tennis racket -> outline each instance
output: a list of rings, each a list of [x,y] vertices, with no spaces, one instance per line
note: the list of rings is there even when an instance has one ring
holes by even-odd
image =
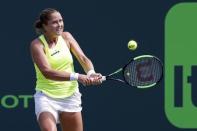
[[[162,78],[163,74],[163,65],[161,61],[156,57],[151,55],[143,55],[136,57],[131,60],[122,68],[121,68],[110,74],[102,77],[102,81],[106,81],[111,80],[121,82],[133,87],[142,88],[147,88],[152,87],[158,83]],[[117,74],[121,75],[122,79],[118,78],[117,79]]]

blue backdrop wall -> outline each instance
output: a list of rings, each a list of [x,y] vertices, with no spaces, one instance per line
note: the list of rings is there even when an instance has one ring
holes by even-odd
[[[149,1],[143,0],[90,0],[80,1],[74,0],[70,1],[56,0],[50,0],[40,1],[36,0],[28,1],[17,1],[3,0],[0,5],[1,18],[0,22],[1,46],[0,57],[1,55],[0,74],[0,127],[0,131],[10,131],[14,130],[23,131],[34,131],[39,130],[34,112],[34,102],[32,96],[34,94],[35,80],[34,68],[31,59],[29,49],[29,45],[32,40],[37,37],[33,27],[34,22],[42,9],[50,7],[55,8],[61,12],[65,23],[65,30],[71,32],[78,42],[83,50],[94,63],[96,71],[105,74],[112,72],[126,63],[130,59],[138,55],[147,54],[157,55],[163,62],[164,58],[164,25],[165,17],[170,8],[177,3],[181,2],[181,0],[167,0],[163,1],[153,0]],[[161,130],[176,131],[180,130],[169,123],[165,115],[164,108],[164,79],[162,82],[154,88],[144,91],[129,87],[119,83],[107,82],[99,86],[84,87],[80,84],[80,91],[82,92],[84,129],[86,131],[138,131],[151,130],[156,131]],[[137,50],[132,52],[127,49],[127,43],[131,38],[138,42],[139,46]],[[83,71],[77,62],[75,62],[77,72],[83,73]]]

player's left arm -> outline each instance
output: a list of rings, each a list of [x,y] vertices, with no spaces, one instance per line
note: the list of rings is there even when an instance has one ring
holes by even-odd
[[[86,73],[88,73],[88,71],[93,70],[94,70],[94,67],[91,61],[84,53],[80,47],[78,43],[74,38],[69,32],[63,32],[63,36],[66,42],[68,42],[69,45],[67,46],[69,46],[71,51],[77,59],[83,68]]]

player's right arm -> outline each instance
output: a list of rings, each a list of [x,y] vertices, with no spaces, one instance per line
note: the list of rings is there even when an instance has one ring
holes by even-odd
[[[35,40],[31,42],[30,49],[33,62],[34,62],[45,77],[45,78],[53,80],[62,81],[69,81],[70,79],[70,73],[68,72],[63,71],[59,71],[52,69],[50,65],[47,60],[44,50],[44,47],[42,43],[37,39],[35,39]],[[81,74],[79,74],[78,81],[85,85],[89,85],[91,84],[91,80],[85,75]]]

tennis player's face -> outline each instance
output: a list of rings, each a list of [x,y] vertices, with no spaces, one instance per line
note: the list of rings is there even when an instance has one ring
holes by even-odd
[[[55,12],[50,15],[50,19],[46,25],[44,27],[46,32],[52,35],[58,36],[61,35],[64,29],[64,25],[62,17],[60,13],[59,12]]]

